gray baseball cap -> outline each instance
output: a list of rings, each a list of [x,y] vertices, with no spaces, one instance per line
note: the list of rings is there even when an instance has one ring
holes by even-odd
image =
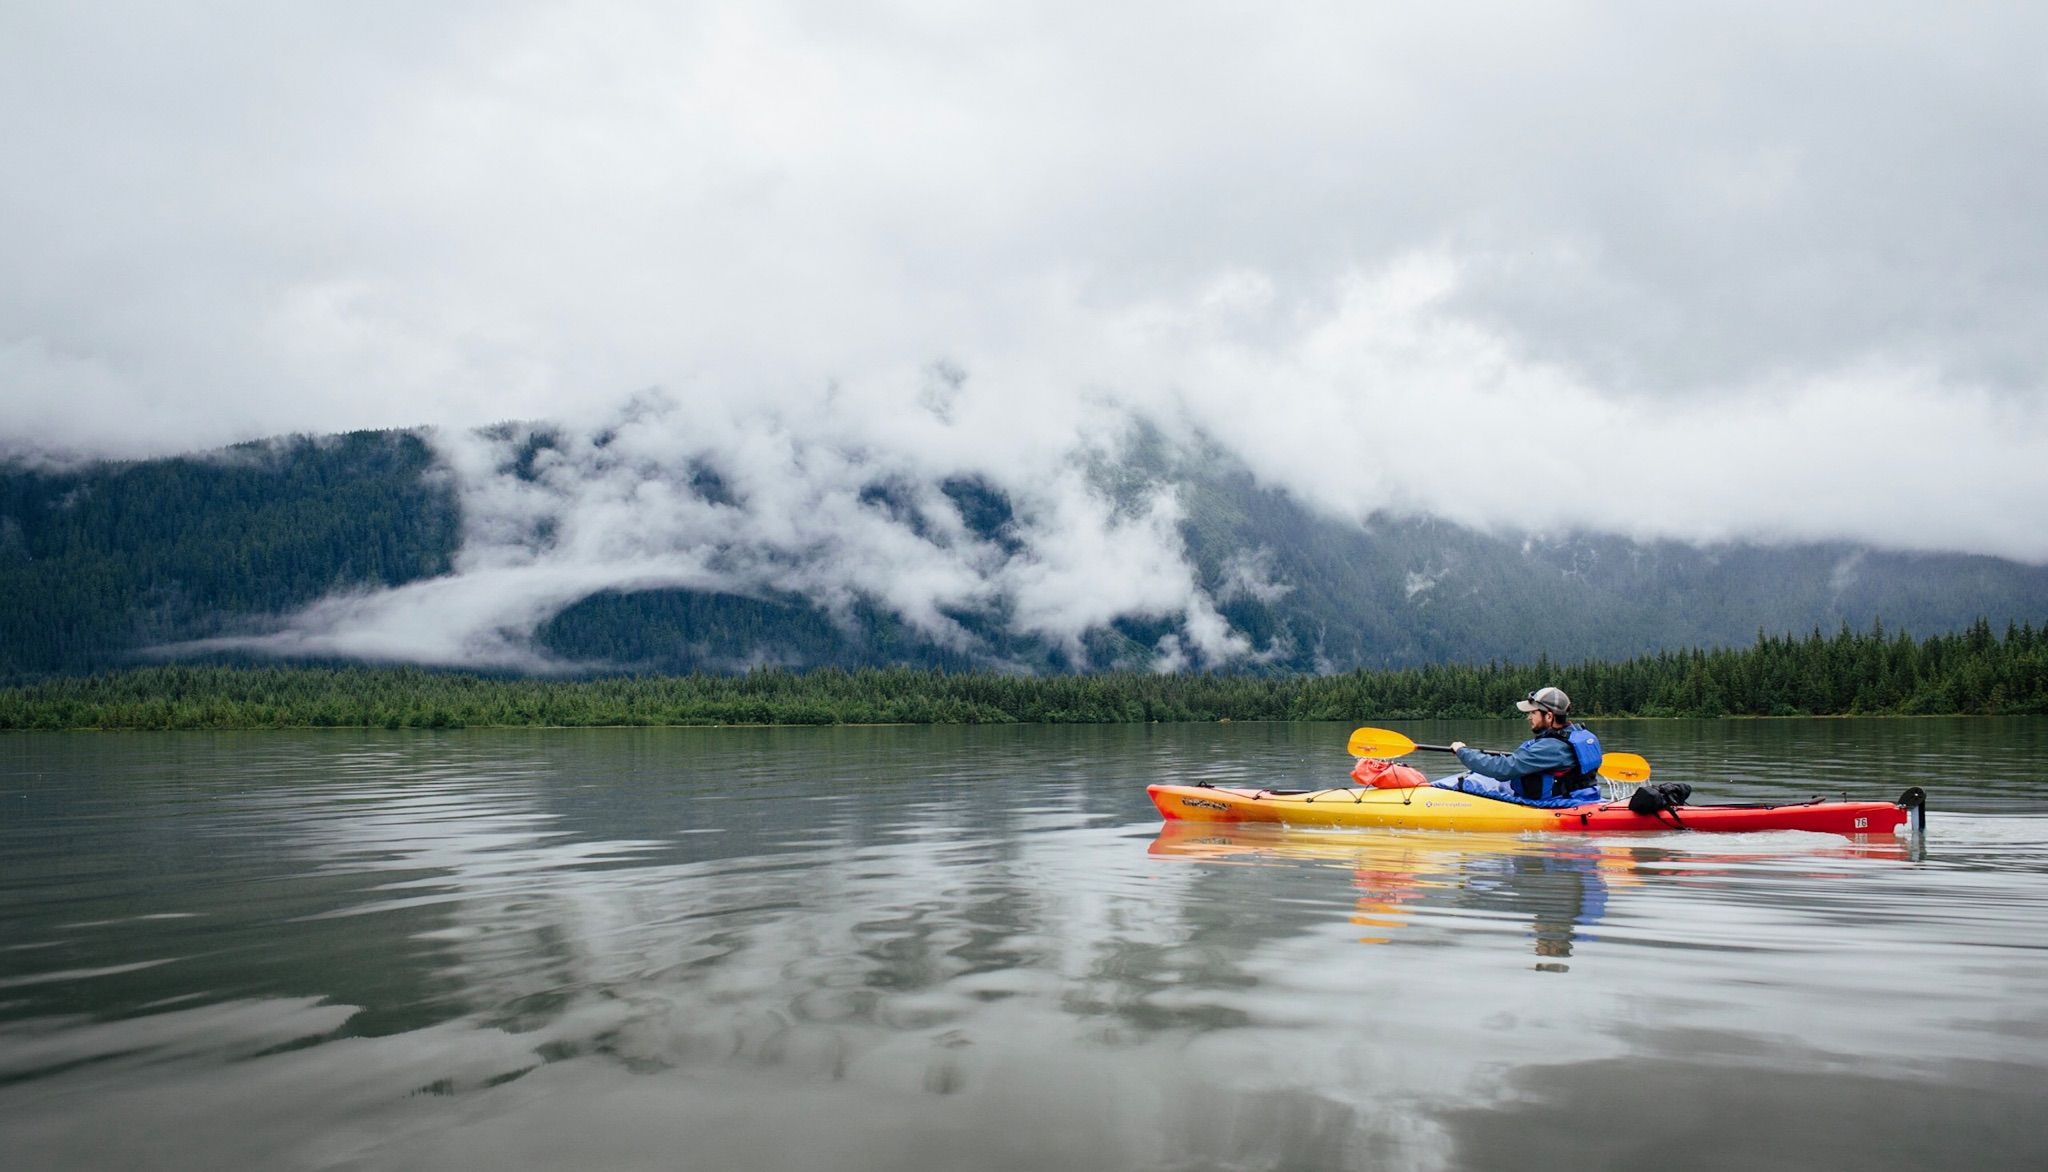
[[[1571,707],[1570,698],[1561,690],[1555,687],[1545,687],[1532,692],[1525,700],[1517,702],[1516,707],[1524,713],[1531,712],[1541,709],[1559,716],[1565,715]]]

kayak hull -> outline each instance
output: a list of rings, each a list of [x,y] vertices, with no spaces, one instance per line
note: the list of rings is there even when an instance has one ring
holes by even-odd
[[[1168,820],[1216,823],[1262,823],[1295,826],[1399,827],[1491,832],[1553,831],[1577,833],[1690,830],[1733,832],[1796,830],[1852,835],[1893,833],[1908,820],[1908,807],[1897,803],[1816,799],[1797,804],[1681,807],[1674,818],[1636,814],[1623,802],[1603,802],[1559,809],[1543,809],[1437,787],[1386,789],[1348,787],[1302,792],[1223,787],[1153,784],[1147,794]]]

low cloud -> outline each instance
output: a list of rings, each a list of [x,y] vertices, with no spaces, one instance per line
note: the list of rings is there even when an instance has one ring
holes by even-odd
[[[2048,531],[2034,502],[2048,499],[2048,402],[1954,381],[1938,371],[1869,358],[1832,369],[1768,374],[1710,395],[1642,397],[1603,387],[1571,367],[1536,359],[1509,337],[1460,313],[1466,270],[1450,255],[1424,253],[1339,280],[1314,314],[1289,305],[1280,324],[1244,277],[1220,278],[1215,293],[1188,306],[1151,306],[1122,318],[1112,382],[1131,386],[1148,376],[1171,389],[1143,399],[1147,411],[1221,444],[1262,479],[1331,515],[1361,519],[1376,511],[1437,516],[1485,530],[1564,533],[1580,529],[1697,543],[1849,540],[1887,549],[1983,553],[2035,563],[2048,562]]]
[[[1087,635],[1126,617],[1172,623],[1150,655],[1160,671],[1247,661],[1256,650],[1218,608],[1240,596],[1270,601],[1286,593],[1255,550],[1228,555],[1211,590],[1180,536],[1184,512],[1173,484],[1119,483],[1134,436],[1186,452],[1213,450],[1327,515],[1363,522],[1378,513],[1433,515],[1484,530],[1547,533],[1592,529],[1650,540],[1798,542],[1847,539],[1890,550],[1970,550],[2048,562],[2048,537],[2032,511],[2048,494],[2048,422],[2040,408],[1985,392],[1928,393],[1925,376],[1870,370],[1761,383],[1736,399],[1644,405],[1613,397],[1450,312],[1458,270],[1444,258],[1420,257],[1345,282],[1322,314],[1273,329],[1269,309],[1242,279],[1188,307],[1152,307],[1105,319],[1094,333],[1092,380],[1070,372],[1022,386],[1008,369],[986,380],[961,364],[762,398],[649,392],[554,423],[433,433],[465,522],[451,577],[317,604],[271,635],[212,644],[267,652],[547,669],[531,637],[553,615],[593,593],[667,588],[803,598],[844,620],[865,603],[883,608],[937,645],[970,655],[991,653],[963,622],[968,616],[1046,643],[1085,663]],[[1016,511],[1003,535],[974,532],[946,484],[984,483]],[[1072,390],[1087,385],[1143,386],[1120,396]],[[1929,460],[1929,451],[1974,451],[1970,461]],[[1411,598],[1437,585],[1432,576],[1409,579]]]
[[[289,617],[278,632],[182,647],[545,670],[560,667],[532,647],[537,628],[569,605],[600,592],[672,588],[760,597],[800,596],[845,621],[862,603],[880,606],[938,645],[969,654],[994,655],[961,621],[986,618],[1013,634],[1037,637],[1086,664],[1086,635],[1123,617],[1167,620],[1175,626],[1154,651],[1161,667],[1214,666],[1250,655],[1253,647],[1222,618],[1185,550],[1175,489],[1154,483],[1114,492],[1099,475],[1128,433],[1128,422],[1068,448],[962,464],[957,426],[936,412],[876,425],[861,399],[824,394],[806,411],[705,412],[652,392],[583,424],[516,425],[433,436],[463,515],[463,539],[451,575],[387,590],[330,598]],[[968,479],[1000,494],[1015,514],[999,533],[976,533],[944,486]]]

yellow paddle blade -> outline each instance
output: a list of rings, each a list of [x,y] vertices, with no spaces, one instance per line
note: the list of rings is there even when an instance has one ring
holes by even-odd
[[[1635,783],[1646,781],[1651,773],[1651,767],[1645,758],[1635,754],[1622,752],[1604,753],[1601,766],[1598,771],[1599,776],[1615,781]]]
[[[1401,734],[1388,730],[1361,726],[1350,735],[1347,747],[1352,756],[1359,758],[1393,758],[1403,756],[1415,751],[1416,743]]]

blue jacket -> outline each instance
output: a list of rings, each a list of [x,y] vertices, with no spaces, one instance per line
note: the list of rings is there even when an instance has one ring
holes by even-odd
[[[1579,737],[1587,742],[1587,767],[1595,770],[1602,755],[1596,737],[1581,726],[1574,724],[1564,730],[1548,731],[1526,741],[1511,754],[1492,754],[1466,747],[1457,756],[1468,771],[1509,783],[1519,797],[1534,799],[1560,797],[1587,789],[1597,790],[1589,773],[1574,784],[1570,777],[1580,772],[1581,760],[1568,737]],[[1568,776],[1551,780],[1561,771]]]
[[[1468,746],[1458,751],[1457,755],[1462,765],[1469,771],[1500,780],[1514,782],[1534,774],[1548,774],[1564,768],[1576,769],[1577,763],[1574,751],[1567,741],[1546,737],[1529,740],[1509,754],[1488,753]]]

